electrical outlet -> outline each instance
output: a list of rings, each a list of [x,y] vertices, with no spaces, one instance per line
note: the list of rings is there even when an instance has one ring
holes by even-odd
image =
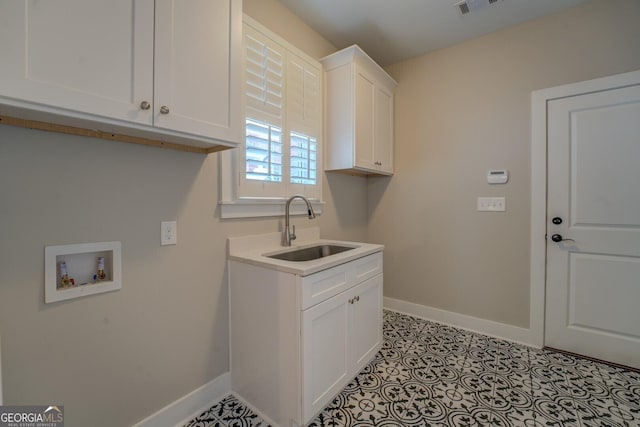
[[[506,211],[506,204],[505,197],[477,197],[477,211],[490,211],[495,212],[502,211]]]
[[[177,245],[177,221],[162,221],[161,224],[161,245]]]

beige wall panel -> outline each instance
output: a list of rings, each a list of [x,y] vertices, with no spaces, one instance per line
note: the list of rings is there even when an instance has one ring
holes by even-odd
[[[370,179],[368,183],[369,224],[368,240],[385,244],[385,296],[517,326],[528,327],[529,322],[530,138],[530,97],[533,90],[640,69],[640,3],[636,0],[596,0],[562,12],[387,67],[387,71],[398,81],[395,104],[395,175],[391,178]],[[476,212],[477,196],[506,196],[507,211],[503,213]],[[487,185],[485,176],[488,170],[504,168],[510,170],[510,179],[507,185]]]

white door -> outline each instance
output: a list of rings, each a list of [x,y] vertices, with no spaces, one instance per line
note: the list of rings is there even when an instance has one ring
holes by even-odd
[[[240,94],[242,43],[242,6],[239,0],[210,1],[206,0],[156,0],[155,20],[154,109],[154,126],[226,141],[240,142],[242,129]]]
[[[599,91],[550,101],[547,107],[548,132],[547,255],[545,345],[633,367],[640,368],[640,85],[621,88],[603,88]]]
[[[152,123],[151,111],[140,108],[142,102],[153,103],[153,46],[154,0],[74,0],[30,1],[0,1],[0,95],[10,99],[27,101],[44,107],[51,106],[68,110],[148,125]]]

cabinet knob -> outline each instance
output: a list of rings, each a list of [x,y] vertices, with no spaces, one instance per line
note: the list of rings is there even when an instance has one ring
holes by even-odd
[[[170,110],[169,107],[165,106],[161,106],[160,110],[160,114],[165,114],[163,115],[169,114]]]
[[[151,106],[151,104],[147,101],[142,101],[140,105],[140,109],[145,110],[149,110]]]

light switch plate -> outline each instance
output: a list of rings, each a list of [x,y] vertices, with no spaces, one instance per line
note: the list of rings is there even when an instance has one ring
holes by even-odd
[[[477,197],[477,211],[488,211],[497,212],[506,211],[506,204],[505,197]]]
[[[177,245],[177,221],[162,221],[161,224],[161,245]]]

